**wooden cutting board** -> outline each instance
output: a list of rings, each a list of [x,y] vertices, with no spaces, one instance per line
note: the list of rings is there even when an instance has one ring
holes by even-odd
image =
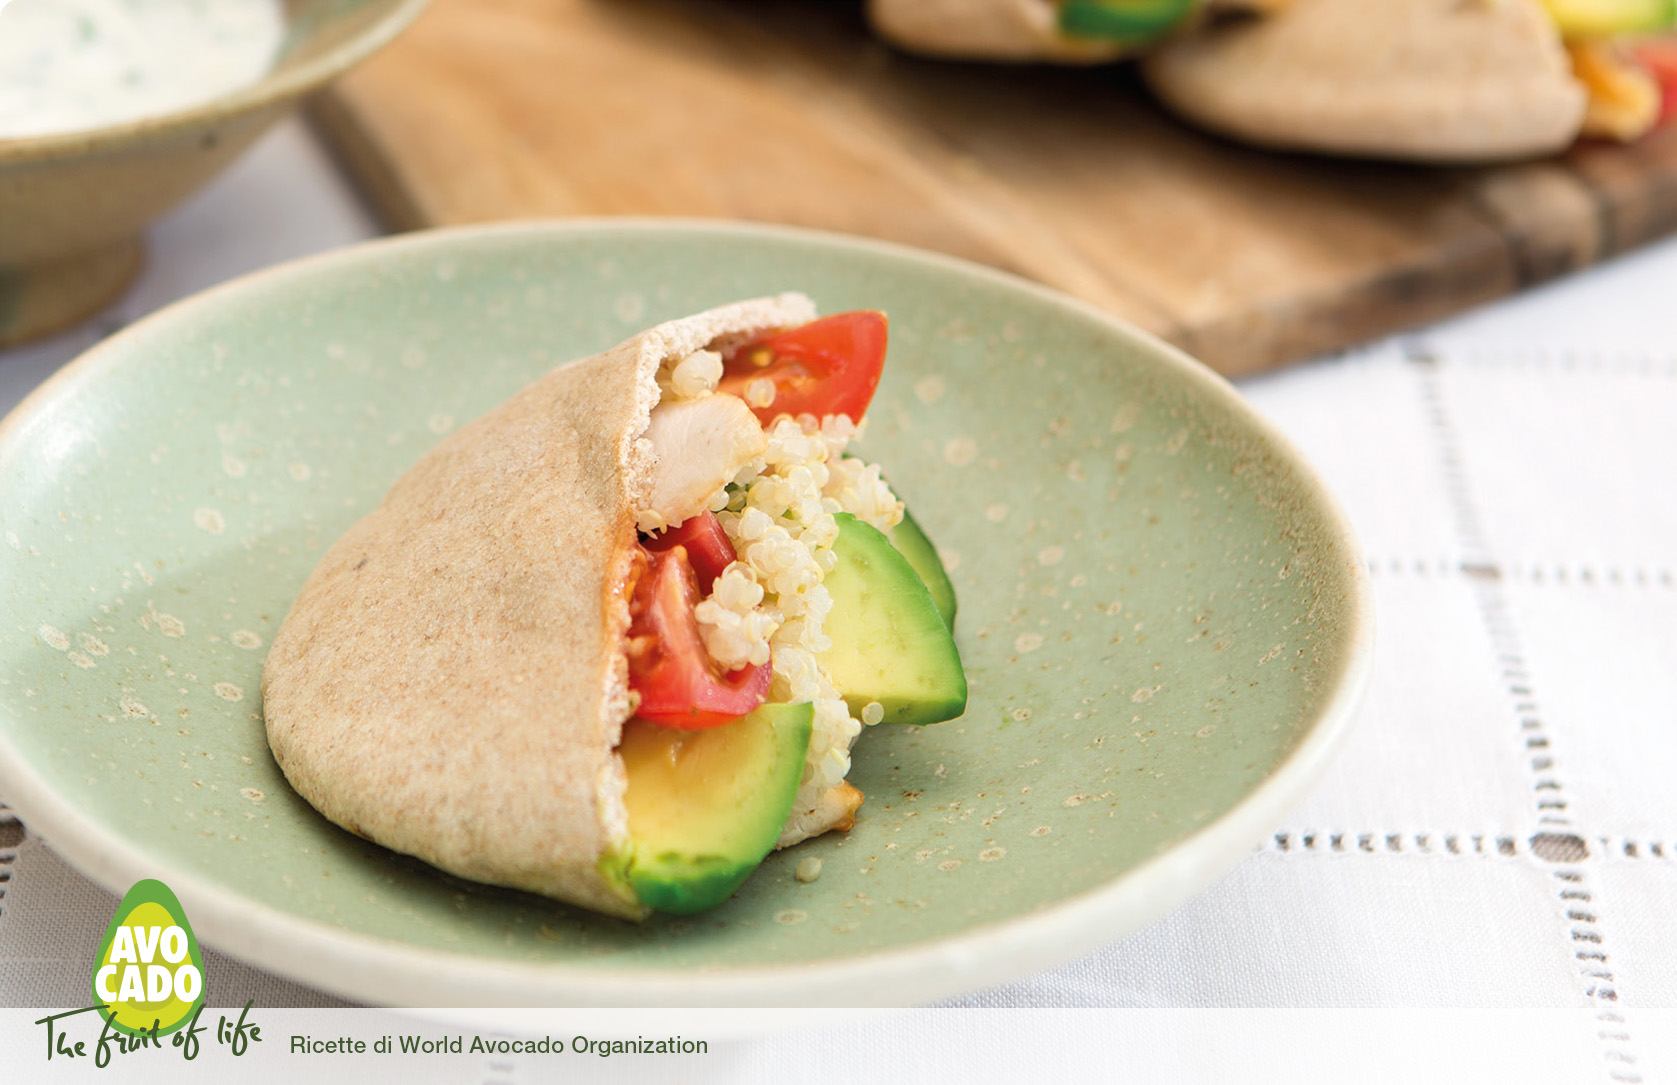
[[[539,216],[670,215],[762,220],[869,235],[956,254],[1054,285],[1166,337],[1231,376],[1318,354],[1451,314],[1606,257],[1677,228],[1677,127],[1630,147],[1581,147],[1562,159],[1476,170],[1345,162],[1255,151],[1196,133],[1160,112],[1124,66],[1071,70],[922,61],[890,50],[868,35],[856,0],[438,0],[408,33],[315,101],[315,120],[395,229]]]

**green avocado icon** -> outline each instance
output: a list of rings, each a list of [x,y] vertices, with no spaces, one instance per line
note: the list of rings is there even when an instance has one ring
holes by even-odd
[[[130,1035],[165,1035],[185,1025],[206,999],[201,949],[178,898],[163,882],[147,878],[133,884],[118,905],[95,958],[92,980],[93,995],[113,1028]]]

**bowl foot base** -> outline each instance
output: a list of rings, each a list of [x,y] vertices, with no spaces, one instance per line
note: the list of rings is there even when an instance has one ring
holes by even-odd
[[[103,308],[127,287],[143,264],[144,246],[140,238],[130,238],[112,246],[52,262],[20,267],[0,268],[0,348],[38,339],[64,328]]]

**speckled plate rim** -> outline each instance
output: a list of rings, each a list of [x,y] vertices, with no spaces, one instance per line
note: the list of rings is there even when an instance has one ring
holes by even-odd
[[[28,826],[76,868],[118,894],[140,878],[159,878],[172,887],[206,942],[262,968],[374,1005],[447,1007],[470,1024],[469,1006],[902,1006],[929,1002],[997,984],[1065,961],[1132,932],[1193,896],[1238,864],[1320,777],[1348,729],[1373,665],[1374,621],[1366,563],[1341,506],[1306,459],[1225,380],[1177,349],[1090,305],[1006,273],[954,258],[880,241],[796,228],[702,220],[603,218],[517,222],[427,231],[350,246],[252,273],[175,303],[94,347],[49,379],[0,423],[2,448],[36,416],[121,363],[126,337],[327,267],[523,234],[559,244],[576,237],[673,235],[778,240],[821,246],[1016,291],[1073,319],[1097,324],[1129,341],[1155,364],[1174,372],[1197,395],[1243,421],[1274,450],[1279,469],[1293,472],[1342,550],[1351,587],[1341,627],[1347,648],[1338,671],[1324,681],[1332,690],[1300,741],[1276,769],[1216,821],[1107,883],[1028,914],[917,944],[836,960],[741,968],[659,969],[516,963],[422,948],[306,921],[162,862],[148,861],[54,790],[0,731],[0,792]]]
[[[385,16],[351,38],[295,67],[282,70],[271,69],[256,80],[202,102],[118,123],[22,137],[0,138],[0,163],[37,163],[116,148],[150,136],[194,129],[205,123],[259,109],[267,105],[300,96],[346,72],[383,47],[415,21],[429,4],[431,0],[403,0]]]

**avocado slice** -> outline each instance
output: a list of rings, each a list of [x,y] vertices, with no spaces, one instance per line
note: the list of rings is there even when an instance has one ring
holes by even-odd
[[[1142,42],[1161,36],[1185,20],[1193,11],[1197,0],[1063,0],[1058,13],[1058,28],[1068,36]]]
[[[954,589],[935,547],[905,507],[902,521],[886,534],[890,542],[908,561],[930,592],[946,626],[953,632],[956,601]],[[845,452],[844,458],[857,458],[853,453]]]
[[[902,521],[888,532],[889,541],[908,562],[926,586],[946,627],[953,631],[957,602],[952,584],[934,546],[915,520],[905,509]]]
[[[1677,15],[1677,4],[1670,0],[1545,0],[1545,5],[1564,38],[1609,36],[1615,34],[1656,30],[1669,27]]]
[[[684,731],[633,718],[626,723],[619,749],[629,779],[625,796],[633,849],[627,865],[627,880],[641,902],[657,911],[681,915],[697,913],[721,904],[745,881],[774,846],[787,819],[800,783],[813,725],[813,705],[766,704],[738,720],[704,730]]]
[[[832,550],[838,561],[823,580],[834,603],[823,627],[833,646],[818,658],[854,715],[860,716],[864,706],[876,700],[883,708],[885,722],[927,724],[957,717],[965,710],[967,687],[955,642],[926,585],[909,562],[880,531],[848,514],[837,514],[839,533]]]

